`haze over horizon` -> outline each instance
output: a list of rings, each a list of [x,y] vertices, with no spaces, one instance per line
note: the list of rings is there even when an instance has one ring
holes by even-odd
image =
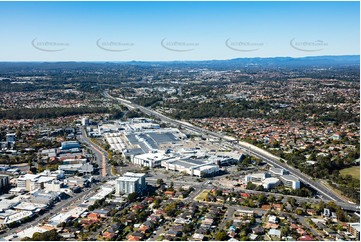
[[[206,60],[227,60],[236,58],[271,57],[287,57],[359,55],[360,45],[359,2],[0,2],[0,21],[7,24],[0,25],[0,31],[4,34],[0,40],[1,61],[110,61],[183,61]]]

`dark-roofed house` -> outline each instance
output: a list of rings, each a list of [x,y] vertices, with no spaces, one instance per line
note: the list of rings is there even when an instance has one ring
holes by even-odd
[[[109,210],[103,209],[97,209],[92,212],[96,214],[97,214],[102,218],[106,218],[109,214]]]

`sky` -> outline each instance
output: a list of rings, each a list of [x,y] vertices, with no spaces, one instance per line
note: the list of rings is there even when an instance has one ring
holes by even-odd
[[[154,61],[227,59],[247,57],[277,57],[288,56],[295,57],[329,55],[360,55],[360,2],[0,2],[0,61]]]

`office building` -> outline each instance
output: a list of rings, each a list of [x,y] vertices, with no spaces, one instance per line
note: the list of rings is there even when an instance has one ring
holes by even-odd
[[[289,175],[289,171],[282,168],[280,168],[270,167],[269,172],[273,175],[281,176],[284,175]]]
[[[246,183],[250,182],[255,183],[261,183],[267,178],[271,177],[272,176],[268,173],[257,173],[253,174],[250,174],[245,176],[245,181]]]
[[[300,189],[300,180],[292,175],[284,175],[279,177],[283,184],[287,187],[289,187],[293,189]]]

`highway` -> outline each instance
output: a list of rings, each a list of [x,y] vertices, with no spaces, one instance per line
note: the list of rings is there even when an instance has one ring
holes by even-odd
[[[103,95],[107,98],[119,101],[123,105],[131,109],[138,109],[142,112],[148,115],[159,119],[163,121],[189,130],[203,135],[207,135],[215,137],[229,143],[235,150],[239,150],[247,154],[252,155],[263,160],[268,163],[274,166],[283,168],[289,170],[290,173],[296,177],[302,182],[308,186],[312,188],[324,196],[325,200],[329,200],[334,201],[338,204],[344,209],[354,211],[360,211],[359,206],[360,205],[348,203],[348,201],[343,199],[320,183],[314,180],[300,171],[288,165],[286,161],[281,162],[281,158],[273,155],[268,152],[248,143],[244,142],[239,142],[235,143],[235,140],[218,133],[212,132],[199,127],[197,127],[188,123],[172,119],[164,115],[150,109],[133,103],[128,100],[112,97],[107,91],[103,91]]]

